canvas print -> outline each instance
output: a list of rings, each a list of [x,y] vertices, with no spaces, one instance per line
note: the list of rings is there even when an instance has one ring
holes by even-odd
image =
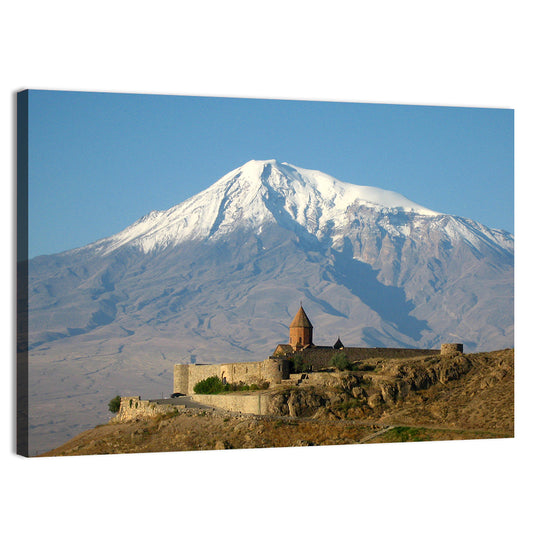
[[[18,453],[28,456],[51,456],[503,438],[514,437],[514,343],[513,110],[406,105],[28,90],[18,93],[17,426]]]

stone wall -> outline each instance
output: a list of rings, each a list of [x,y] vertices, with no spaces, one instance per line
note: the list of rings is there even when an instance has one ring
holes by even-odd
[[[188,394],[189,386],[189,364],[175,364],[174,367],[174,377],[173,392],[177,392],[185,394]]]
[[[359,361],[372,358],[393,359],[409,358],[428,355],[436,355],[440,354],[440,350],[434,350],[403,348],[378,348],[356,347],[348,347],[341,349],[336,349],[329,347],[312,347],[298,352],[302,356],[304,364],[311,367],[315,371],[331,366],[331,361],[334,356],[339,355],[344,355],[349,362]]]
[[[259,383],[263,380],[262,375],[262,362],[239,362],[241,363],[220,364],[220,374],[219,376],[223,382],[232,383],[237,383],[241,382],[246,384]]]
[[[176,364],[174,367],[174,381],[173,392],[188,395],[193,394],[193,388],[196,383],[210,377],[215,376],[221,377],[221,364],[206,365],[202,364]]]
[[[174,392],[177,392],[188,395],[194,394],[194,387],[196,383],[212,376],[217,376],[223,381],[230,383],[259,384],[266,381],[272,385],[281,383],[281,379],[287,379],[289,372],[289,362],[285,360],[268,359],[264,361],[254,362],[245,362],[207,365],[195,364],[184,365],[180,364],[174,366]]]
[[[162,405],[145,400],[141,400],[140,396],[135,396],[133,397],[122,397],[119,412],[113,420],[119,422],[123,422],[139,418],[152,417],[174,411],[182,406],[170,405]]]
[[[220,394],[216,395],[200,394],[193,395],[193,400],[202,404],[233,412],[252,414],[266,414],[270,397],[268,393],[263,393],[259,392],[251,394]]]
[[[188,365],[189,372],[188,385],[188,389],[185,393],[189,395],[194,393],[193,388],[195,384],[212,376],[216,376],[221,377],[221,365],[217,364],[211,365],[196,364],[192,365]]]
[[[201,394],[192,394],[192,400],[206,406],[225,410],[234,413],[257,414],[266,414],[269,406],[270,394],[267,392],[256,392],[252,393],[244,393],[211,395]],[[119,413],[112,419],[112,422],[126,422],[146,418],[154,417],[178,410],[185,410],[186,406],[171,404],[160,404],[155,401],[143,400],[138,396],[122,397]]]
[[[463,353],[463,344],[459,343],[449,343],[445,344],[441,344],[441,354],[444,355],[453,355],[457,353]]]
[[[290,366],[290,362],[285,359],[273,358],[269,358],[262,362],[262,374],[263,380],[269,382],[271,386],[273,385],[280,384],[282,380],[289,378]]]

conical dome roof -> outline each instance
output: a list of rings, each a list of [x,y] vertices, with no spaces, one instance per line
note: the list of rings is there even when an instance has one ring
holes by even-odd
[[[313,327],[302,306],[301,305],[293,320],[290,325],[291,329],[293,327],[304,327],[311,328]]]
[[[344,347],[343,343],[341,341],[339,336],[333,347],[335,349],[343,349]]]

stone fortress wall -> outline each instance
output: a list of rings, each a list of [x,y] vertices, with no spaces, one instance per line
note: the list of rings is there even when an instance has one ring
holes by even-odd
[[[325,348],[316,347],[301,351],[302,361],[312,371],[316,371],[327,367],[331,365],[331,359],[336,355],[344,354],[349,362],[353,362],[376,358],[391,359],[411,358],[420,356],[439,355],[443,352],[439,350],[403,348],[378,348],[356,347],[349,347],[336,350],[329,348]]]
[[[128,397],[122,397],[119,411],[117,415],[113,420],[119,422],[123,422],[139,418],[150,417],[175,411],[175,410],[181,406],[159,404],[156,402],[152,402],[149,400],[143,400],[138,396],[132,396]]]
[[[256,362],[245,362],[221,364],[178,364],[174,366],[174,393],[181,393],[186,395],[190,395],[194,393],[193,387],[196,383],[212,376],[218,376],[223,382],[232,383],[241,383],[249,385],[267,382],[272,385],[281,383],[281,380],[289,378],[289,361],[285,359],[265,359],[267,360]]]
[[[268,413],[271,394],[263,392],[258,392],[251,394],[246,394],[242,393],[236,394],[220,394],[216,395],[202,394],[194,394],[194,401],[214,408],[236,413],[242,413],[258,415],[263,415]]]

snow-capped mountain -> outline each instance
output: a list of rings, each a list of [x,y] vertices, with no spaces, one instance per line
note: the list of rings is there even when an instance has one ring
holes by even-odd
[[[31,259],[29,282],[30,395],[34,395],[33,419],[58,431],[57,420],[49,412],[50,403],[63,405],[64,423],[73,435],[105,414],[107,402],[113,395],[130,393],[158,396],[172,387],[172,364],[180,362],[214,362],[263,359],[271,354],[276,344],[288,339],[288,326],[301,300],[315,328],[314,337],[316,344],[333,344],[339,334],[345,345],[438,347],[441,342],[463,342],[467,351],[491,350],[513,345],[513,287],[514,237],[505,231],[490,229],[474,221],[432,211],[395,192],[345,183],[318,171],[270,160],[249,162],[222,177],[206,190],[167,211],[154,211],[117,234],[73,251]]]
[[[334,227],[339,236],[352,224],[346,210],[357,203],[377,209],[394,209],[422,215],[439,215],[411,201],[397,193],[376,188],[343,183],[328,175],[318,171],[304,169],[274,160],[262,161],[253,160],[227,174],[206,190],[186,201],[166,211],[154,211],[120,233],[98,243],[97,250],[103,250],[107,253],[127,243],[146,252],[157,250],[191,240],[220,237],[241,228],[260,230],[262,225],[276,222],[283,225],[296,223],[319,239],[331,234]]]

